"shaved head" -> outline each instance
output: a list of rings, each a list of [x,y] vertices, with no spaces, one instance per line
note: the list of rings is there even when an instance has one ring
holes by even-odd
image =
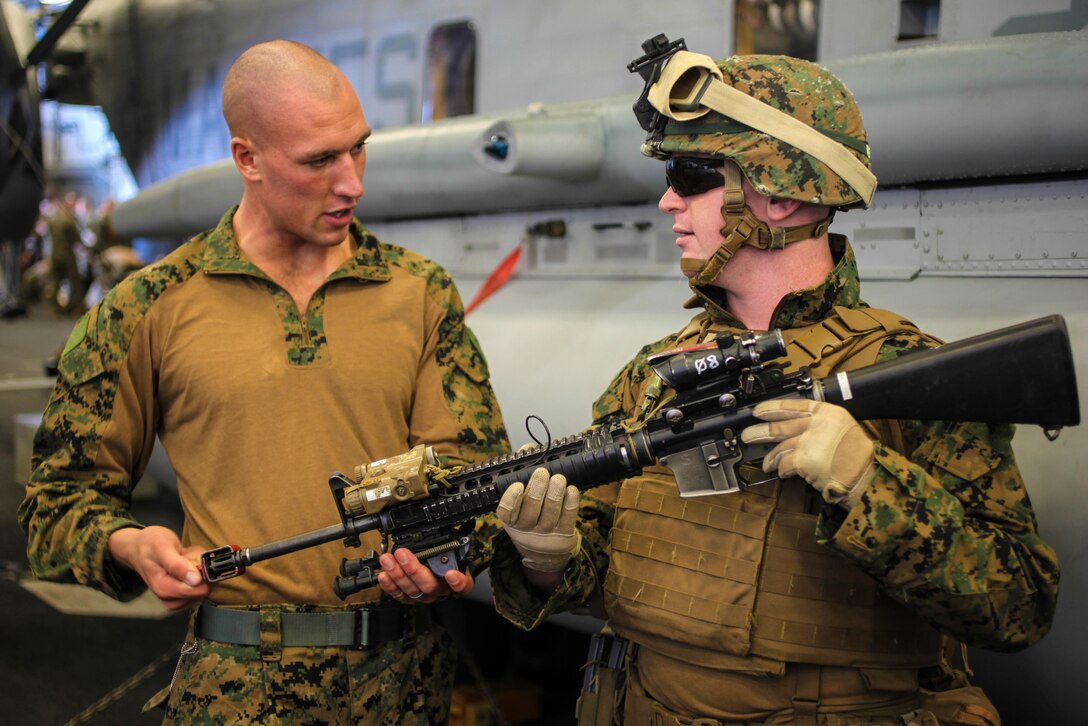
[[[222,96],[223,113],[232,137],[260,138],[265,128],[271,123],[275,123],[281,108],[280,100],[285,94],[306,93],[325,98],[331,98],[347,90],[354,94],[347,80],[338,68],[310,47],[293,41],[275,40],[256,45],[245,51],[232,65],[225,78]]]
[[[231,133],[231,155],[243,181],[243,194],[233,218],[242,249],[251,256],[267,260],[267,255],[292,254],[300,248],[339,249],[348,238],[354,210],[363,194],[362,180],[366,162],[365,144],[371,133],[356,92],[341,71],[310,47],[292,41],[278,40],[258,44],[245,51],[232,65],[223,83],[223,112]]]

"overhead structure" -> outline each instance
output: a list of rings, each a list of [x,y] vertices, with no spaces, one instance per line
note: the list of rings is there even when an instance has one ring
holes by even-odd
[[[30,234],[38,215],[39,204],[45,191],[46,177],[43,161],[37,66],[48,59],[60,39],[75,21],[90,0],[73,0],[52,24],[36,44],[29,11],[16,3],[3,0],[0,4],[0,240],[22,240]]]
[[[27,10],[12,2],[0,2],[0,240],[21,240],[30,234],[38,214],[38,204],[44,190],[45,176],[42,164],[42,145],[37,84],[33,69],[24,62],[34,42]]]

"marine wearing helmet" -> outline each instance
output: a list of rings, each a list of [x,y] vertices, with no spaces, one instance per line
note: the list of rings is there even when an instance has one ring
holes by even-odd
[[[908,421],[859,422],[843,407],[808,399],[774,398],[752,409],[759,423],[721,434],[726,445],[767,445],[762,462],[738,467],[739,492],[679,487],[674,471],[664,465],[582,494],[540,468],[525,488],[509,487],[497,510],[508,538],[497,538],[490,572],[496,607],[506,618],[527,629],[554,613],[600,604],[612,632],[630,643],[622,669],[598,656],[586,667],[601,670],[583,697],[581,723],[854,726],[865,724],[1001,723],[993,706],[948,656],[963,643],[999,650],[1023,648],[1045,635],[1053,618],[1060,570],[1055,552],[1042,542],[1011,447],[1012,427],[972,423]],[[667,410],[671,392],[648,363],[653,354],[707,344],[721,336],[777,329],[785,344],[787,371],[806,367],[814,378],[836,375],[940,343],[894,312],[872,309],[862,300],[855,260],[846,237],[827,231],[835,211],[869,206],[875,190],[867,139],[856,102],[839,79],[814,63],[782,56],[739,56],[716,62],[660,35],[642,46],[646,54],[630,65],[647,83],[633,110],[648,135],[642,152],[665,160],[668,187],[658,205],[671,219],[697,312],[681,330],[643,347],[593,405],[594,424],[637,426]],[[685,461],[705,462],[707,470],[725,465],[718,455],[694,448]],[[621,669],[627,681],[622,693],[603,693]]]
[[[836,210],[869,206],[877,184],[870,165],[870,152],[861,115],[852,94],[836,76],[815,63],[785,56],[752,55],[731,57],[719,61],[675,47],[655,55],[654,50],[670,46],[662,35],[647,42],[650,52],[630,65],[652,81],[636,105],[636,114],[649,134],[641,152],[665,160],[668,183],[682,196],[699,193],[723,184],[723,244],[709,261],[682,260],[682,269],[695,272],[691,285],[707,285],[743,244],[770,250],[825,233]],[[792,227],[771,227],[746,208],[739,178],[742,173],[757,192],[769,197],[829,207],[827,218],[817,223]]]

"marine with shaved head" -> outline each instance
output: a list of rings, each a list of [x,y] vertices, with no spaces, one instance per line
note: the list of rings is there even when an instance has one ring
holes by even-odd
[[[165,722],[439,724],[447,720],[456,657],[448,634],[431,620],[430,602],[468,589],[485,558],[477,552],[469,571],[437,580],[406,549],[383,555],[379,586],[339,600],[330,587],[342,558],[351,554],[337,541],[256,564],[241,576],[208,585],[198,569],[200,552],[230,542],[258,545],[331,524],[337,513],[326,483],[328,475],[428,444],[446,467],[505,454],[509,443],[483,355],[464,319],[461,300],[448,273],[429,259],[378,240],[352,215],[361,198],[369,127],[352,85],[336,67],[305,45],[279,39],[252,47],[238,58],[224,81],[223,110],[231,134],[230,151],[244,184],[241,201],[210,229],[119,284],[77,323],[60,360],[60,374],[35,441],[34,471],[18,516],[27,534],[30,565],[38,578],[89,585],[123,601],[149,589],[171,610],[191,609],[192,617],[173,682],[148,704],[165,706]],[[175,471],[184,518],[183,532],[138,523],[130,512],[132,490],[146,466],[158,435]],[[362,547],[379,549],[377,534],[368,534]]]

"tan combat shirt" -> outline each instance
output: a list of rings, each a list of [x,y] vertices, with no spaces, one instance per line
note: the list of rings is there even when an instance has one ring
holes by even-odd
[[[420,443],[431,445],[451,465],[484,459],[508,451],[507,436],[481,351],[464,321],[461,300],[449,275],[438,265],[412,252],[380,242],[356,221],[350,230],[358,249],[315,293],[303,318],[290,297],[244,256],[234,239],[231,210],[213,231],[198,236],[159,262],[127,278],[79,322],[62,356],[59,377],[36,440],[33,473],[19,519],[29,535],[29,558],[34,573],[43,579],[80,582],[126,600],[144,589],[133,573],[114,566],[107,554],[107,537],[118,528],[136,525],[128,511],[132,487],[146,465],[158,433],[176,474],[185,521],[182,543],[207,548],[228,544],[250,547],[338,523],[339,517],[327,483],[330,473],[403,452]],[[215,585],[209,598],[220,604],[284,603],[341,605],[331,587],[342,557],[362,557],[379,539],[371,532],[361,549],[346,549],[339,540],[251,566],[244,575]],[[348,602],[376,600],[377,588],[353,596]]]

